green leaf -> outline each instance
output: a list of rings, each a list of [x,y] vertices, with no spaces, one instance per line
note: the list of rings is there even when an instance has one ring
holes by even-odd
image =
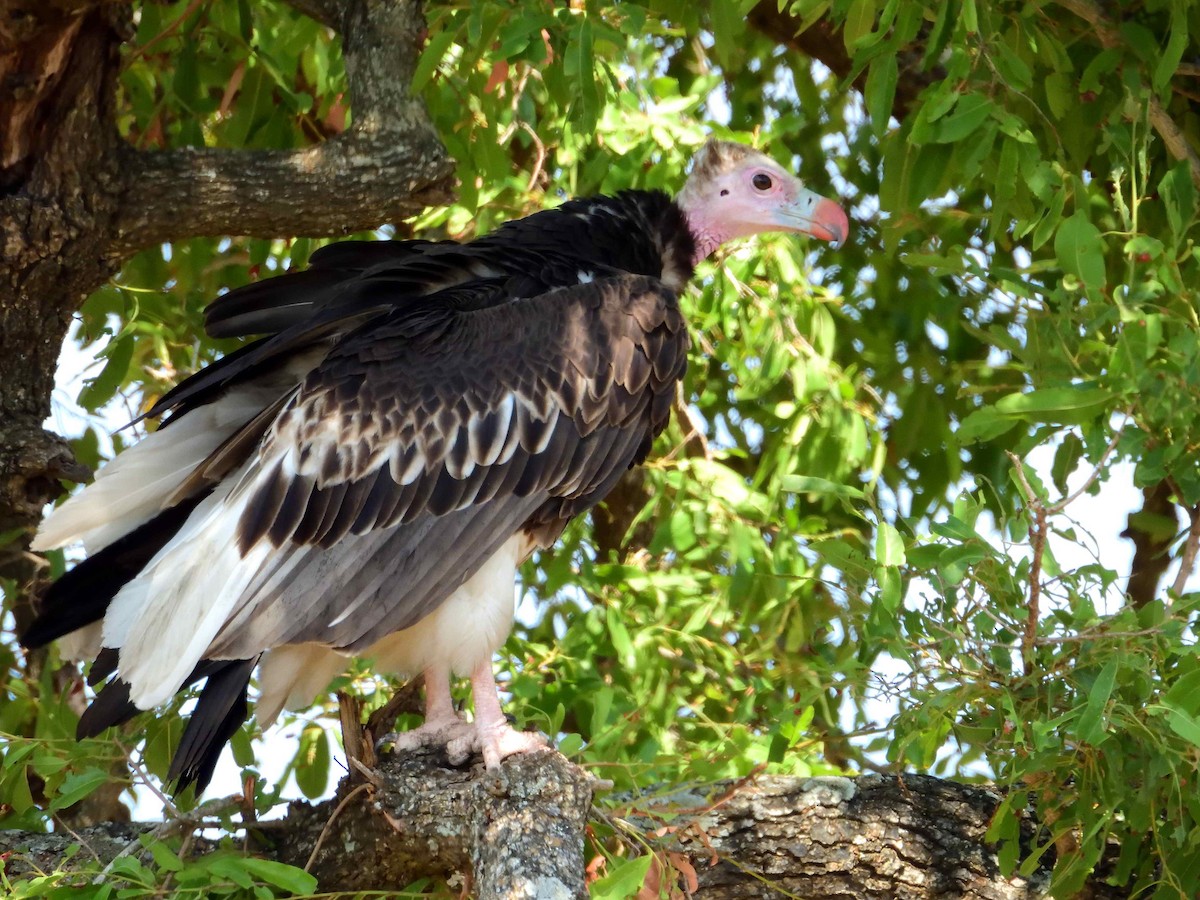
[[[1084,453],[1083,441],[1073,432],[1069,432],[1065,437],[1061,445],[1056,450],[1051,470],[1052,481],[1059,492],[1065,495],[1068,489],[1067,482],[1070,475],[1076,468]]]
[[[1200,713],[1200,668],[1182,676],[1169,688],[1163,696],[1162,701],[1167,706],[1193,716]]]
[[[73,805],[92,793],[108,781],[111,776],[105,770],[97,768],[90,768],[81,772],[73,773],[66,778],[49,807],[50,811],[58,811]]]
[[[1188,45],[1188,9],[1191,4],[1178,0],[1172,0],[1168,44],[1161,52],[1154,70],[1153,88],[1156,93],[1163,93],[1178,69]]]
[[[308,799],[316,799],[322,796],[327,788],[331,758],[327,731],[319,725],[308,725],[302,733],[294,772],[296,783]]]
[[[1102,89],[1101,78],[1116,69],[1122,60],[1122,51],[1116,48],[1110,48],[1097,53],[1086,66],[1079,82],[1078,88],[1079,94],[1094,92],[1098,92]]]
[[[1092,291],[1099,292],[1107,282],[1101,234],[1081,209],[1062,223],[1056,234],[1054,244],[1055,253],[1064,271],[1077,277]]]
[[[1182,241],[1196,213],[1196,191],[1187,162],[1180,162],[1174,167],[1159,181],[1158,191],[1166,210],[1172,234],[1177,245]]]
[[[565,735],[558,741],[558,750],[564,757],[571,757],[577,754],[582,750],[584,743],[582,736],[580,734],[572,732]]]
[[[634,647],[619,611],[616,607],[610,606],[606,612],[606,618],[609,634],[615,651],[620,655],[622,665],[631,670],[635,668],[637,659]]]
[[[996,107],[992,100],[981,94],[967,94],[960,97],[952,114],[939,121],[933,131],[932,141],[938,143],[957,143],[972,134],[991,114]]]
[[[576,30],[574,41],[568,53],[568,59],[574,69],[577,91],[576,102],[571,111],[577,116],[576,127],[578,131],[587,132],[594,130],[600,106],[599,93],[595,78],[595,64],[592,29],[589,17],[583,14]]]
[[[1065,117],[1077,100],[1072,79],[1064,72],[1053,72],[1044,79],[1044,87],[1050,112],[1055,118],[1060,120]]]
[[[411,87],[413,93],[420,93],[430,81],[445,57],[448,50],[458,36],[458,30],[446,28],[431,37],[422,53],[414,72]]]
[[[245,869],[258,879],[298,895],[309,895],[317,890],[318,882],[316,877],[298,868],[274,861],[250,857],[241,861]]]
[[[1079,386],[1045,388],[1021,394],[1012,394],[1000,399],[995,405],[995,410],[1004,415],[1030,422],[1074,425],[1089,422],[1112,400],[1112,394],[1105,389]]]
[[[862,37],[870,33],[873,27],[875,19],[875,0],[852,0],[842,28],[843,39],[847,49],[853,52],[857,41]]]
[[[898,64],[896,55],[889,53],[872,60],[865,87],[865,96],[868,115],[872,130],[876,136],[882,138],[887,131],[892,112],[898,80]]]
[[[653,859],[649,853],[632,859],[623,861],[616,865],[609,874],[597,880],[590,885],[590,897],[594,900],[627,900],[637,895],[645,881]]]
[[[1087,694],[1087,700],[1075,732],[1081,741],[1096,746],[1103,744],[1106,738],[1103,714],[1114,687],[1118,663],[1116,659],[1110,659],[1100,671]]]
[[[106,361],[104,368],[84,389],[79,396],[79,404],[89,410],[95,411],[110,401],[124,382],[129,372],[135,347],[135,337],[131,334],[126,334],[112,340],[105,349],[104,354]]]
[[[962,7],[961,20],[964,31],[969,35],[976,35],[979,31],[978,13],[975,0],[964,0]]]
[[[851,499],[865,499],[863,492],[848,485],[840,484],[819,477],[795,475],[785,475],[781,481],[782,490],[794,493],[815,494],[830,494]]]
[[[1016,426],[1018,420],[991,407],[985,407],[968,414],[955,432],[955,436],[959,443],[964,444],[993,440]]]
[[[185,866],[177,854],[161,841],[153,838],[149,835],[143,835],[142,843],[149,851],[160,869],[171,872],[178,872]]]
[[[1170,729],[1194,746],[1200,748],[1200,720],[1169,703],[1164,699],[1163,703],[1150,707],[1151,710],[1163,712]]]
[[[903,566],[906,562],[904,541],[897,529],[888,522],[881,522],[878,527],[876,537],[876,561],[882,566]]]
[[[985,549],[978,544],[968,544],[959,546],[947,548],[940,558],[937,567],[939,577],[947,586],[954,586],[961,583],[970,567],[983,560],[989,555]]]
[[[902,579],[898,569],[889,567],[877,567],[875,577],[879,587],[879,592],[875,612],[895,613],[900,607],[903,598],[902,591]]]

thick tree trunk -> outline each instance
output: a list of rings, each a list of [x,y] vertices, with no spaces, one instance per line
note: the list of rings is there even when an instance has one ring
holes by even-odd
[[[1001,874],[995,850],[983,839],[1001,796],[995,789],[954,783],[927,776],[864,776],[857,778],[754,777],[627,805],[615,813],[592,811],[594,781],[554,751],[542,751],[509,758],[498,773],[447,768],[434,753],[384,759],[370,782],[347,777],[335,798],[314,806],[294,802],[285,820],[259,828],[260,855],[310,869],[324,891],[395,890],[428,876],[468,885],[470,895],[479,898],[571,898],[585,895],[584,835],[590,819],[621,823],[619,835],[605,842],[624,856],[654,853],[648,881],[713,900],[789,897],[1000,900],[1045,897],[1046,868],[1027,878]],[[7,856],[8,877],[54,869],[68,846],[82,839],[86,849],[67,865],[93,867],[127,849],[149,825],[110,825],[62,836],[0,832],[0,856]],[[1092,898],[1128,896],[1097,882],[1088,889]]]
[[[109,251],[121,198],[117,154],[121,143],[112,121],[120,43],[127,37],[129,11],[121,6],[103,6],[73,14],[48,6],[39,12],[10,10],[7,30],[25,39],[0,53],[0,81],[8,90],[0,100],[0,187],[0,221],[3,262],[0,266],[0,471],[0,534],[27,529],[39,519],[44,503],[59,492],[58,478],[81,478],[67,445],[41,428],[48,415],[58,355],[72,315],[84,298],[116,271],[122,261]],[[24,584],[34,572],[34,561],[24,553],[25,542],[16,541],[0,561],[0,575]]]

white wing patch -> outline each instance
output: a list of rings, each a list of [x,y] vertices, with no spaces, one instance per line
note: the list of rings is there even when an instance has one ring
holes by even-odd
[[[43,551],[81,541],[90,556],[159,514],[191,474],[224,441],[295,384],[319,361],[319,354],[301,354],[278,373],[235,388],[215,400],[188,413],[178,421],[143,438],[100,469],[93,483],[61,505],[41,524],[31,549]]]
[[[279,392],[252,388],[234,392],[185,416],[177,423],[148,435],[99,470],[94,482],[60,506],[43,522],[31,548],[42,552],[82,540],[90,556],[162,512],[163,503],[221,443],[258,413]]]
[[[103,645],[120,650],[119,665],[122,679],[130,683],[132,702],[144,710],[165,701],[177,692],[252,581],[265,564],[272,548],[266,542],[254,548],[243,558],[232,535],[248,494],[235,503],[226,502],[233,487],[245,472],[245,466],[199,505],[185,525],[151,560],[137,578],[125,585],[112,601],[104,620]]]

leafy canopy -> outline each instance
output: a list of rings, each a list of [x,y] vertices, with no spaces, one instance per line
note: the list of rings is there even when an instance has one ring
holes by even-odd
[[[1005,867],[1028,873],[1053,858],[1055,896],[1073,896],[1114,838],[1121,848],[1109,878],[1155,897],[1194,896],[1200,888],[1200,806],[1195,789],[1200,742],[1200,669],[1193,632],[1197,594],[1163,590],[1132,603],[1123,593],[1128,574],[1107,557],[1073,568],[1058,565],[1055,548],[1089,547],[1088,524],[1071,521],[1071,491],[1102,491],[1115,465],[1132,462],[1138,487],[1162,485],[1196,522],[1200,499],[1197,175],[1166,148],[1200,146],[1195,102],[1200,9],[1182,0],[1115,4],[908,0],[766,0],[796,28],[829,28],[849,69],[836,76],[750,21],[755,2],[428,3],[429,38],[415,81],[458,168],[458,201],[380,233],[467,238],[568,196],[636,187],[678,188],[689,156],[709,132],[757,142],[852,209],[853,237],[840,249],[766,237],[704,266],[685,302],[696,344],[679,415],[644,471],[633,518],[574,524],[559,547],[528,565],[525,588],[537,611],[523,617],[506,649],[510,712],[624,790],[768,770],[801,774],[884,767],[994,779],[1011,790],[991,829]],[[354,114],[337,39],[281,3],[209,2],[142,5],[124,66],[119,125],[137,146],[297,147],[341,132]],[[201,309],[217,292],[304,262],[320,241],[282,234],[279,240],[189,240],[141,254],[82,307],[76,341],[100,358],[78,400],[90,412],[143,407],[172,382],[233,347],[201,334]],[[34,678],[6,637],[1,792],[6,827],[37,828],[106,781],[125,753],[113,737],[73,744],[74,715],[47,666]],[[331,763],[328,698],[310,715],[290,774],[309,796],[324,792]],[[312,890],[273,871],[206,864],[197,882],[227,890]],[[161,777],[180,724],[170,716],[140,722],[142,765]],[[164,876],[199,870],[156,843],[157,871],[127,865],[113,876],[152,892]],[[595,895],[621,897],[646,864],[614,858]],[[1144,523],[1177,556],[1190,546],[1175,521],[1149,516]],[[107,423],[92,422],[74,442],[82,461],[98,463]],[[335,685],[381,702],[385,694],[362,669]],[[234,744],[239,764],[254,772],[253,723]],[[1031,843],[1018,840],[1028,807],[1040,821]],[[257,804],[269,807],[282,785],[258,783]],[[18,896],[37,896],[49,882],[14,886]]]

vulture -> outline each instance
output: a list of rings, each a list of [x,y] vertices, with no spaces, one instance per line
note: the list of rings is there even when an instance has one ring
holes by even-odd
[[[491,667],[513,624],[516,568],[536,549],[551,546],[569,520],[599,503],[627,469],[643,461],[668,419],[690,343],[678,299],[698,263],[728,240],[768,231],[797,232],[840,243],[848,233],[848,216],[767,156],[740,144],[713,140],[700,149],[679,197],[642,189],[565,202],[466,243],[427,240],[340,242],[316,250],[309,266],[227,292],[205,310],[211,336],[256,338],[176,385],[145,413],[162,425],[106,465],[88,487],[59,506],[41,525],[33,546],[40,551],[82,542],[88,556],[49,587],[23,640],[31,648],[61,638],[65,657],[92,661],[88,682],[103,686],[79,722],[78,736],[93,736],[204,682],[167,776],[177,789],[208,784],[222,748],[248,716],[248,685],[258,667],[257,719],[265,728],[284,708],[308,705],[355,656],[367,657],[379,673],[425,676],[426,718],[421,727],[394,737],[398,749],[440,744],[457,763],[479,752],[488,768],[542,740],[511,728],[502,711]],[[470,677],[474,719],[462,719],[451,702],[451,676]]]

